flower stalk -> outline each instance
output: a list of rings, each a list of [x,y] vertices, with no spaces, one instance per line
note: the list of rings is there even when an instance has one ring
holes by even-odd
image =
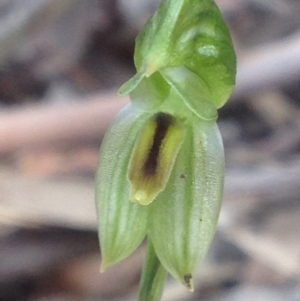
[[[162,265],[157,256],[151,240],[148,238],[147,254],[141,278],[139,292],[138,297],[138,301],[159,301],[162,295],[165,282],[168,274],[166,270]]]

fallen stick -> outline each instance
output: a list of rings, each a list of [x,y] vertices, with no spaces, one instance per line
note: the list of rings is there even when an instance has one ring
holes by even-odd
[[[244,96],[249,95],[262,90],[268,89],[272,87],[286,85],[299,80],[300,76],[300,32],[298,32],[293,35],[284,39],[250,51],[249,54],[244,53],[238,61],[237,84],[233,96],[234,99]]]
[[[45,105],[24,107],[19,109],[0,111],[0,155],[8,154],[25,147],[33,147],[43,145],[51,145],[59,143],[68,143],[91,140],[100,140],[103,136],[112,119],[115,115],[128,101],[126,97],[118,97],[116,92],[107,94],[100,94],[82,102],[75,103],[64,105]]]
[[[292,248],[291,245],[285,245],[280,239],[272,238],[266,235],[260,235],[252,232],[247,229],[241,229],[243,228],[235,229],[230,228],[228,229],[221,229],[221,231],[225,236],[225,238],[241,248],[250,256],[255,260],[265,266],[270,268],[280,275],[284,275],[286,277],[298,279],[300,275],[300,260],[297,248]]]
[[[31,107],[21,108],[17,110],[0,112],[0,155],[10,153],[24,147],[63,142],[77,142],[81,140],[85,140],[98,139],[102,137],[113,117],[128,101],[128,99],[118,97],[116,92],[105,94],[100,94],[92,98],[88,101],[74,104],[63,105],[42,105],[38,107]],[[300,32],[292,36],[280,41],[252,51],[248,54],[243,55],[239,61],[237,77],[237,85],[233,97],[234,99],[276,86],[288,84],[297,80],[300,74]]]

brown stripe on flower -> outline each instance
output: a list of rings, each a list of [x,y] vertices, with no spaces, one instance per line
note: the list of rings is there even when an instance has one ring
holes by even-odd
[[[153,137],[153,141],[151,147],[144,164],[143,169],[145,176],[154,176],[156,173],[160,155],[161,148],[166,135],[170,126],[171,125],[172,125],[174,121],[174,117],[168,114],[160,112],[161,113],[157,113],[154,117],[155,120],[154,120],[156,124],[155,133]]]

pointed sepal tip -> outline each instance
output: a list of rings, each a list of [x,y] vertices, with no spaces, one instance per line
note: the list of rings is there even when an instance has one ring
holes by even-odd
[[[102,274],[106,271],[107,267],[105,263],[102,261],[100,265],[100,273]]]
[[[192,274],[188,273],[183,276],[184,284],[187,287],[190,292],[194,292],[194,283]]]

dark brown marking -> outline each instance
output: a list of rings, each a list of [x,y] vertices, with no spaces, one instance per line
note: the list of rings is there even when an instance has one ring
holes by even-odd
[[[180,176],[181,179],[186,179],[187,175],[184,173],[183,172]]]
[[[146,160],[145,161],[143,168],[145,175],[151,177],[155,175],[157,171],[157,167],[159,160],[161,146],[166,135],[169,127],[174,121],[174,119],[171,115],[164,113],[157,113],[154,117],[156,125],[155,131],[152,144]]]
[[[191,282],[192,276],[191,274],[187,274],[185,275],[184,276],[184,280],[188,287],[188,288],[192,288]]]

